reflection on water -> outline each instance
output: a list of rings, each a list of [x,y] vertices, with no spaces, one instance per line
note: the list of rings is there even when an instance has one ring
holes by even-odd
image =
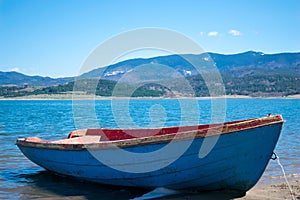
[[[24,157],[15,144],[15,140],[19,137],[40,137],[44,139],[58,139],[66,137],[70,131],[75,129],[73,112],[72,111],[72,101],[0,101],[0,199],[116,199],[129,199],[139,197],[150,191],[132,188],[115,187],[89,183],[55,175],[42,169],[34,164]],[[226,121],[264,116],[268,113],[277,114],[282,114],[286,121],[280,138],[275,151],[284,167],[289,179],[299,177],[300,156],[299,140],[300,142],[300,118],[296,116],[300,113],[300,101],[297,99],[286,100],[274,99],[251,99],[249,100],[227,100]],[[129,105],[130,113],[133,121],[139,127],[155,126],[156,119],[159,123],[156,126],[169,126],[187,124],[194,124],[196,117],[187,115],[181,116],[182,111],[178,100],[134,100]],[[118,124],[111,113],[111,101],[96,101],[95,106],[99,126],[106,127],[118,127]],[[276,161],[271,160],[260,182],[273,182],[282,178],[282,172]],[[211,118],[210,114],[211,105],[209,100],[199,100],[200,116],[200,123],[209,123]],[[189,194],[189,199],[204,199],[209,197],[223,199],[230,199],[234,194],[226,192],[214,192],[212,193]],[[183,194],[177,194],[177,196],[167,197],[172,199],[174,198],[181,199]],[[158,121],[156,117],[158,112],[163,112],[161,116]],[[118,116],[120,121],[123,121],[122,116]],[[83,122],[90,120],[83,117]],[[126,123],[122,122],[122,126],[126,126]],[[162,122],[165,118],[166,122]]]

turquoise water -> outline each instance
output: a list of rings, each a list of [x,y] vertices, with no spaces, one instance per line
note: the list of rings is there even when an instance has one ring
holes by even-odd
[[[144,194],[142,190],[116,187],[111,187],[77,181],[53,175],[32,163],[24,157],[15,145],[15,140],[19,137],[39,137],[45,139],[58,139],[66,137],[70,131],[78,128],[93,127],[156,127],[180,125],[191,125],[197,123],[208,123],[225,118],[226,121],[265,116],[269,113],[276,114],[282,114],[286,121],[279,141],[275,150],[289,177],[300,177],[300,120],[299,116],[300,110],[300,99],[230,99],[225,101],[219,99],[215,104],[209,100],[127,100],[101,100],[95,102],[89,101],[83,101],[73,102],[69,100],[9,101],[0,101],[0,187],[0,199],[29,199],[33,198],[78,199],[127,199]],[[261,180],[272,181],[282,177],[282,171],[275,161],[270,161],[267,169]],[[224,113],[220,111],[224,108]]]

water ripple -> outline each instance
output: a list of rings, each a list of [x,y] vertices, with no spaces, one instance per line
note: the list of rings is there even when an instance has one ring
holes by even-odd
[[[75,129],[72,106],[72,101],[48,101],[0,101],[0,144],[1,148],[0,163],[0,199],[15,199],[46,198],[63,199],[66,197],[109,199],[124,199],[133,198],[139,190],[132,190],[84,183],[56,176],[38,167],[25,158],[15,145],[15,140],[20,137],[40,137],[46,139],[56,139],[65,138],[69,133]],[[298,99],[246,99],[241,100],[231,99],[227,101],[226,121],[264,116],[268,113],[277,114],[282,114],[286,121],[280,138],[275,151],[279,156],[287,174],[292,177],[299,177],[300,157],[299,159],[300,151],[299,145],[300,137],[300,118],[296,117],[300,112],[300,104]],[[190,125],[194,124],[194,119],[192,115],[182,118],[181,114],[180,103],[176,100],[133,100],[129,102],[130,117],[137,127],[160,126]],[[119,126],[111,110],[112,106],[111,101],[95,101],[96,117],[100,127],[114,128]],[[200,116],[200,123],[209,123],[211,119],[211,104],[210,100],[199,100]],[[280,178],[282,174],[281,170],[275,162],[270,161],[266,171],[262,179],[273,179]],[[81,116],[82,126],[87,126],[89,119],[83,115]],[[164,112],[164,117],[159,120],[152,119],[157,116],[157,112]],[[80,107],[84,112],[86,102],[79,102]]]

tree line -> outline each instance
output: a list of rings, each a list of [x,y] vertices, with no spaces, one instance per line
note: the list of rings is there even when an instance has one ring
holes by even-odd
[[[121,96],[144,97],[173,97],[175,94],[183,96],[198,96],[196,97],[210,96],[210,92],[207,87],[206,83],[201,75],[196,76],[192,76],[185,79],[176,79],[168,81],[162,84],[160,83],[149,83],[137,85],[132,84],[120,83],[109,80],[83,79],[56,86],[46,87],[14,86],[0,86],[0,96],[5,97],[13,97],[33,95],[46,94],[50,95],[55,94],[77,93],[86,94],[94,94],[98,96]],[[264,97],[271,96],[285,96],[297,94],[300,94],[300,75],[286,75],[282,74],[266,75],[251,75],[240,77],[234,77],[229,74],[222,74],[222,79],[226,94],[229,95],[246,95],[255,97],[260,96]],[[191,88],[191,89],[186,89],[187,85],[186,81]],[[189,94],[192,89],[194,94]]]

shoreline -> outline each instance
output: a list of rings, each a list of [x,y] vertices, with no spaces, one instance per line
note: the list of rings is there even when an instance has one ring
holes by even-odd
[[[29,96],[11,97],[7,98],[3,97],[0,97],[0,100],[126,100],[130,99],[139,100],[143,100],[170,99],[194,99],[201,100],[220,99],[300,99],[300,94],[283,97],[273,96],[275,97],[254,97],[243,95],[228,95],[213,97],[160,97],[115,97],[109,96],[109,97],[90,95],[74,95],[58,94],[55,94],[51,95],[33,95]]]

